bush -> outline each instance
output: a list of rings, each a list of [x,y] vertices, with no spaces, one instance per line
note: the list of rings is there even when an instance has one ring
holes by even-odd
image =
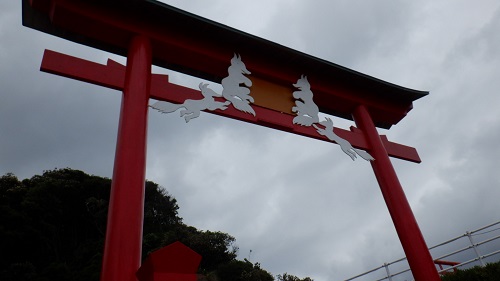
[[[464,270],[460,270],[460,269],[453,273],[446,275],[441,278],[444,281],[496,281],[500,280],[500,262],[495,263],[490,263],[483,267],[477,266]]]

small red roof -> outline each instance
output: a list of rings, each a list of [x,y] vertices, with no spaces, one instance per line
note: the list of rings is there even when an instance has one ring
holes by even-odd
[[[150,254],[140,267],[136,274],[140,281],[161,281],[166,280],[189,281],[196,281],[198,269],[202,256],[180,242],[177,241],[158,250]]]

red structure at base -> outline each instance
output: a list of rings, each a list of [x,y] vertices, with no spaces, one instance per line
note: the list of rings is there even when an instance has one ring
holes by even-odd
[[[150,254],[139,269],[136,274],[139,281],[197,281],[197,271],[202,257],[191,249],[180,242],[175,242]]]
[[[152,64],[218,83],[227,75],[227,61],[236,51],[245,57],[246,65],[253,75],[265,84],[270,84],[287,89],[302,75],[307,74],[315,100],[321,112],[343,118],[354,120],[359,128],[353,128],[349,131],[336,128],[334,132],[357,148],[366,150],[376,159],[371,164],[416,281],[439,281],[438,274],[417,223],[388,156],[419,163],[420,159],[414,148],[390,142],[377,133],[376,127],[388,129],[402,120],[413,107],[413,101],[427,95],[427,92],[416,91],[391,84],[210,21],[152,0],[95,1],[83,0],[23,0],[23,25],[85,45],[128,57],[126,68],[112,61],[105,66],[49,51],[44,54],[42,70],[123,91],[106,240],[101,281],[135,281],[141,259],[148,102],[149,98],[179,103],[200,92],[169,83],[165,76],[150,74]],[[229,108],[224,111],[217,110],[212,113],[297,134],[324,140],[314,129],[293,124],[291,113],[255,105],[255,117]],[[169,260],[173,264],[179,266],[176,260]]]

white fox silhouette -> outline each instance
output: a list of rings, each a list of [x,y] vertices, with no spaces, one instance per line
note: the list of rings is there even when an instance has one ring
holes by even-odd
[[[298,124],[304,126],[310,126],[314,123],[318,123],[319,119],[318,114],[319,114],[319,110],[318,106],[314,103],[313,98],[313,93],[310,88],[310,85],[307,79],[307,76],[302,75],[298,80],[298,82],[292,85],[300,90],[293,92],[293,96],[296,100],[295,101],[295,105],[292,109],[297,115],[293,120],[293,124]]]
[[[229,104],[229,101],[223,102],[219,102],[215,101],[214,97],[219,96],[216,92],[209,88],[208,89],[208,84],[200,83],[199,87],[204,98],[199,100],[193,100],[189,99],[185,100],[183,104],[175,104],[163,101],[159,101],[150,106],[155,109],[156,109],[162,113],[170,113],[175,111],[181,108],[185,109],[180,111],[180,116],[185,118],[186,123],[192,119],[200,116],[200,111],[205,110],[217,110],[215,109],[225,110]]]
[[[246,113],[250,113],[255,116],[255,112],[249,103],[253,103],[254,101],[253,97],[250,96],[250,88],[246,88],[252,86],[252,81],[243,74],[252,74],[247,69],[245,65],[242,61],[240,56],[235,54],[231,60],[231,64],[228,69],[228,76],[220,81],[223,87],[222,96],[227,100],[232,103],[235,108]],[[245,87],[240,84],[244,84],[246,87]]]
[[[320,135],[324,135],[330,140],[335,141],[347,155],[351,157],[352,160],[355,160],[356,154],[368,161],[372,161],[375,160],[370,154],[364,151],[353,148],[351,144],[346,140],[340,137],[333,132],[333,122],[329,117],[325,117],[326,120],[319,123],[325,127],[324,129],[320,128],[315,124],[312,125],[317,131]]]

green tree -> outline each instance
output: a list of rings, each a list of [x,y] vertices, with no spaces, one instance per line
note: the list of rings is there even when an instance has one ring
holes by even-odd
[[[281,275],[277,275],[277,281],[312,281],[314,280],[309,277],[306,277],[302,279],[296,276],[286,273],[285,273]]]
[[[489,263],[484,267],[477,266],[467,269],[460,269],[455,272],[451,272],[448,274],[442,276],[441,279],[444,281],[496,281],[500,280],[500,261],[495,263]]]
[[[90,175],[81,171],[69,169],[55,169],[22,181],[10,173],[0,177],[0,280],[7,281],[14,280],[18,281],[27,280],[40,281],[59,280],[84,281],[99,280],[106,227],[111,179]],[[235,238],[226,233],[215,231],[202,231],[184,224],[179,216],[177,201],[165,190],[155,183],[146,180],[143,240],[143,258],[153,251],[176,241],[180,241],[203,256],[200,266],[199,272],[208,276],[211,281],[272,281],[273,277],[270,273],[260,268],[259,264],[236,260],[238,248],[235,244]]]
[[[110,190],[111,179],[88,175],[80,171],[69,169],[56,169],[20,182],[12,173],[0,177],[0,253],[0,280],[19,280],[23,278],[17,272],[26,272],[31,280],[99,280]],[[146,187],[144,228],[146,251],[159,248],[163,233],[170,225],[182,223],[177,214],[178,207],[175,199],[156,184],[148,181]],[[155,235],[159,237],[156,241],[150,241]]]
[[[162,242],[162,246],[170,244],[176,241],[179,241],[192,249],[203,257],[200,266],[200,273],[206,274],[217,269],[219,265],[234,261],[237,255],[238,247],[234,244],[235,238],[228,234],[222,232],[202,231],[198,230],[194,227],[183,224],[178,224],[164,234],[164,238]]]
[[[216,279],[220,281],[273,281],[274,279],[272,275],[268,272],[260,267],[259,263],[252,264],[251,262],[246,259],[244,261],[234,260],[228,263],[221,264],[216,272]]]

